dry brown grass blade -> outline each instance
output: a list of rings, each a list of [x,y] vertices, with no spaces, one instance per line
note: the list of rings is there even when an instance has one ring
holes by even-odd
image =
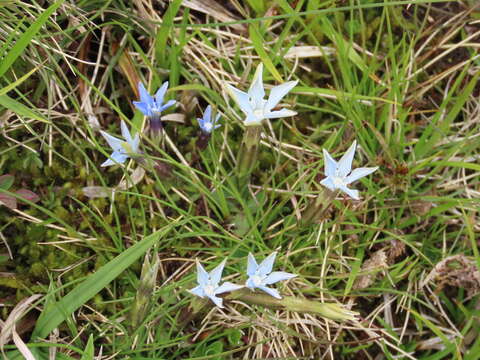
[[[37,294],[31,296],[20,301],[11,312],[5,322],[0,323],[1,327],[0,336],[0,348],[3,354],[4,346],[10,341],[11,337],[18,349],[27,360],[35,360],[32,353],[29,350],[16,331],[15,325],[29,309],[30,305],[41,297],[43,295]]]
[[[215,19],[221,22],[230,22],[238,20],[235,16],[218,2],[211,0],[184,0],[182,4],[184,6],[211,16]],[[246,32],[247,30],[246,26],[242,24],[231,25],[231,27],[238,31],[242,32]]]
[[[140,81],[140,77],[136,68],[133,63],[133,61],[127,49],[122,49],[119,42],[113,40],[111,44],[110,50],[112,55],[117,55],[118,51],[122,51],[119,58],[119,66],[121,71],[126,77],[131,87],[135,94],[135,98],[139,98],[138,85]]]

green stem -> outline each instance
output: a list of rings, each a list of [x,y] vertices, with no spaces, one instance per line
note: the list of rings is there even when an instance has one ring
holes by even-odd
[[[342,305],[337,303],[326,303],[288,296],[277,299],[271,296],[252,291],[246,287],[232,292],[223,298],[226,300],[238,300],[253,305],[257,305],[273,309],[280,309],[292,311],[300,313],[309,313],[316,314],[328,319],[336,321],[341,321],[354,320],[359,313],[349,310]],[[190,322],[205,315],[208,309],[215,305],[207,298],[196,298],[192,299],[190,306],[183,309],[180,315],[179,320],[180,329],[184,327]]]
[[[333,303],[325,303],[289,296],[285,296],[280,299],[277,299],[271,296],[249,290],[249,289],[244,288],[231,293],[225,299],[236,299],[252,305],[258,305],[274,309],[281,309],[303,313],[313,313],[332,320],[338,321],[353,320],[357,314],[345,308],[341,304]]]
[[[130,312],[130,327],[132,331],[136,330],[144,320],[152,304],[151,304],[154,288],[156,283],[159,265],[159,259],[155,250],[154,250],[153,261],[150,260],[150,254],[146,254],[142,268],[141,275],[136,294],[135,299]]]
[[[331,204],[335,198],[338,192],[336,191],[332,191],[326,188],[322,188],[320,192],[317,197],[309,202],[306,208],[302,214],[299,222],[301,226],[306,226],[311,224],[321,219],[325,212]]]
[[[237,164],[237,175],[239,188],[242,189],[248,184],[252,171],[254,170],[257,163],[261,132],[262,132],[262,125],[254,125],[246,127],[240,148],[238,153]]]

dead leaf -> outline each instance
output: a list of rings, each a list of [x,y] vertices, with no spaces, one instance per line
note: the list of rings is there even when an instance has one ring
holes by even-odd
[[[17,202],[16,198],[10,195],[2,193],[0,193],[0,204],[2,204],[10,209],[16,209],[17,207]]]
[[[203,13],[211,16],[215,19],[221,22],[231,22],[240,20],[232,14],[219,3],[213,0],[183,0],[182,5],[189,8]],[[242,24],[229,25],[238,31],[242,32],[246,32],[247,30],[246,26]]]
[[[420,285],[422,287],[431,282],[437,282],[438,284],[437,292],[441,291],[446,285],[465,289],[469,298],[473,297],[480,292],[480,272],[475,261],[461,254],[448,257],[436,264],[435,266]]]
[[[290,48],[287,52],[284,57],[285,59],[306,58],[319,57],[323,57],[327,56],[334,55],[336,51],[334,48],[325,46],[321,47],[315,46],[295,46]]]
[[[112,197],[113,191],[113,189],[108,187],[94,186],[91,186],[87,187],[81,188],[84,195],[91,199],[96,198],[108,198]]]
[[[116,190],[126,190],[136,185],[144,178],[145,174],[145,169],[139,166],[134,171],[130,176],[129,178],[123,180],[117,185]]]
[[[168,114],[161,117],[161,120],[164,121],[168,121],[181,123],[185,123],[185,116],[184,114],[176,113],[171,113],[173,114]]]
[[[362,275],[358,276],[353,286],[353,289],[363,289],[367,288],[372,285],[375,281],[379,272],[387,268],[388,266],[387,260],[387,256],[383,248],[372,254],[368,260],[366,260],[362,266],[361,271]]]
[[[0,340],[0,348],[3,353],[4,346],[9,342],[12,336],[15,343],[24,357],[35,360],[33,356],[26,346],[20,338],[17,333],[15,327],[16,324],[28,310],[31,304],[41,297],[43,295],[37,294],[31,296],[20,301],[10,313],[8,317],[5,322],[1,323]]]
[[[35,193],[27,189],[21,189],[16,191],[16,194],[29,201],[35,203],[39,201],[40,199],[40,197]]]

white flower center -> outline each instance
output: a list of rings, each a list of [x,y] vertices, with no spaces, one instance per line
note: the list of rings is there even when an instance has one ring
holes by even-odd
[[[255,109],[253,112],[253,113],[257,119],[258,119],[262,120],[264,117],[264,113],[263,109]]]
[[[345,182],[343,177],[340,177],[337,176],[333,177],[333,184],[337,187],[345,186]]]
[[[121,145],[122,147],[123,148],[119,149],[121,153],[125,154],[132,153],[134,152],[131,145],[127,142],[123,142]]]
[[[216,287],[210,284],[204,287],[204,293],[208,296],[214,296],[215,294],[215,289]]]
[[[257,287],[261,285],[262,285],[263,281],[263,277],[262,277],[258,275],[253,275],[251,278],[252,281],[255,286]]]
[[[214,125],[210,122],[206,122],[205,124],[204,122],[204,129],[205,131],[210,132],[212,130],[213,126]]]

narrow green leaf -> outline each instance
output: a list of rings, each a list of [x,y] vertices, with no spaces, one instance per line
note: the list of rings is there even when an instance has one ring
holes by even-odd
[[[10,67],[15,61],[22,53],[27,46],[28,46],[32,39],[46,22],[50,16],[65,0],[59,0],[52,5],[43,12],[38,18],[20,37],[15,44],[4,58],[0,63],[0,77],[6,73]]]
[[[263,0],[247,0],[248,3],[250,7],[254,10],[257,15],[260,15],[264,13],[265,11],[265,4]]]
[[[155,44],[155,48],[156,58],[160,66],[166,68],[168,68],[166,51],[167,47],[167,41],[171,31],[173,29],[174,19],[177,14],[179,10],[183,0],[174,0],[170,5],[165,13],[163,17],[163,22],[157,33]]]
[[[93,337],[93,336],[91,333],[86,346],[86,347],[82,356],[80,360],[93,360],[94,356]]]
[[[351,61],[362,71],[366,74],[369,74],[370,72],[367,65],[357,52],[353,47],[353,43],[349,40],[345,39],[343,35],[336,31],[332,24],[327,17],[321,17],[321,27],[325,34],[335,45],[338,50],[338,52]]]
[[[377,101],[391,104],[400,105],[394,101],[384,98],[354,94],[348,92],[335,90],[324,88],[297,86],[291,92],[299,94],[303,93],[308,94],[315,94],[322,95],[326,97],[333,97],[337,99],[348,98],[352,98],[360,101],[369,102]]]
[[[282,77],[275,67],[273,63],[263,46],[264,41],[257,29],[256,25],[252,24],[249,27],[249,35],[255,49],[261,60],[265,66],[278,82],[283,82]]]
[[[13,175],[9,174],[5,174],[0,176],[0,189],[7,190],[9,190],[12,185],[13,185],[15,178]]]
[[[148,236],[122,253],[106,264],[93,274],[89,276],[59,301],[47,306],[42,312],[37,322],[34,330],[32,334],[32,339],[40,338],[44,338],[71,314],[85,303],[92,298],[145,253],[158,239],[166,234],[175,223],[172,224]]]
[[[35,68],[17,80],[15,82],[11,83],[5,87],[0,89],[0,96],[3,95],[7,94],[10,91],[15,88],[31,76],[32,74],[38,70],[38,68]]]
[[[50,122],[42,115],[34,111],[28,107],[17,101],[7,95],[0,95],[0,105],[12,111],[21,116],[34,119],[46,123]]]
[[[466,66],[464,70],[457,78],[449,93],[441,105],[437,112],[423,132],[420,138],[414,148],[414,153],[417,159],[422,159],[431,150],[435,149],[436,143],[448,133],[450,125],[462,110],[465,103],[469,98],[477,83],[480,73],[480,72],[473,76],[465,88],[460,91],[458,96],[454,101],[453,95],[462,83],[464,78],[467,74],[468,66]],[[452,103],[453,101],[453,105],[450,111],[445,115],[448,105]]]
[[[352,267],[344,292],[344,296],[348,296],[358,276],[359,271],[360,272],[365,253],[365,248],[362,246],[357,249],[357,252],[355,256],[356,259]]]

